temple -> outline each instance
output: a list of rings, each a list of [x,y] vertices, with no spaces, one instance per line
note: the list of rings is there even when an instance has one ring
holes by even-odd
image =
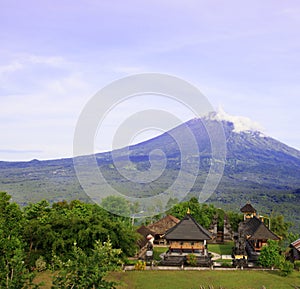
[[[187,262],[188,256],[191,254],[195,255],[196,261],[196,266],[212,266],[211,258],[208,252],[207,247],[207,240],[211,240],[211,234],[199,224],[196,221],[192,216],[188,213],[181,221],[169,230],[166,232],[165,238],[169,244],[169,248],[162,261],[162,265],[182,265]]]
[[[267,245],[267,240],[275,240],[277,241],[281,239],[274,233],[264,224],[263,219],[257,218],[257,212],[249,202],[248,204],[241,208],[241,211],[244,215],[244,221],[239,224],[238,234],[235,238],[235,246],[233,254],[235,255],[244,256],[250,261],[255,262],[257,261],[261,250],[263,246]]]

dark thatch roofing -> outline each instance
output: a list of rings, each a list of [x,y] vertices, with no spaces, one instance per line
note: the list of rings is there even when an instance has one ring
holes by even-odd
[[[300,239],[297,240],[291,243],[291,246],[295,248],[296,250],[300,251]]]
[[[171,215],[168,215],[156,222],[147,226],[147,228],[154,232],[156,234],[162,235],[166,233],[166,231],[170,229],[180,222],[180,220],[175,217]]]
[[[179,223],[169,230],[167,232],[165,236],[166,240],[189,240],[194,241],[203,240],[207,240],[211,239],[211,233],[205,229],[199,224],[196,221],[191,215],[187,214]]]
[[[239,210],[243,213],[256,213],[256,211],[254,207],[249,203],[248,203]]]
[[[247,220],[242,223],[241,224],[239,230],[241,230],[244,236],[246,236],[248,240],[270,240],[268,239],[275,240],[279,240],[281,239],[268,228],[266,226],[263,222],[256,217],[252,218]]]

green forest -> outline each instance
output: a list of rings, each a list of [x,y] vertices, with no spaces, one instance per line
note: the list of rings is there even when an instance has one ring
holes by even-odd
[[[139,225],[153,222],[164,216],[160,215],[142,220],[133,220],[129,217],[124,217],[112,214],[101,206],[76,200],[69,202],[63,201],[50,204],[45,200],[22,207],[11,201],[9,194],[2,192],[0,198],[0,288],[39,288],[39,284],[33,284],[33,280],[36,273],[47,269],[57,273],[53,275],[53,288],[72,288],[69,284],[82,284],[81,288],[114,288],[114,283],[105,279],[106,273],[119,268],[128,261],[128,257],[134,256],[138,252],[137,242],[141,236],[136,231]],[[218,216],[218,226],[222,227],[225,213],[228,217],[233,229],[237,230],[238,223],[242,220],[242,216],[237,212],[226,212],[209,204],[200,204],[196,198],[192,198],[191,200],[177,204],[175,199],[166,214],[171,214],[180,219],[186,214],[188,207],[194,217],[202,226],[209,228],[213,217]],[[289,232],[291,224],[284,221],[284,217],[280,215],[271,219],[272,230],[282,238],[280,243],[283,249],[298,236]],[[115,205],[129,212],[133,208],[123,198],[109,197],[102,203],[107,207]],[[102,283],[104,287],[96,287]]]

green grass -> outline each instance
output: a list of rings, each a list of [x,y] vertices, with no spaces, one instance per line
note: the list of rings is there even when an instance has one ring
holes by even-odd
[[[205,286],[206,289],[209,286],[214,286],[215,289],[219,289],[221,286],[225,289],[261,289],[263,285],[267,289],[281,289],[298,288],[295,286],[300,286],[300,276],[299,272],[294,272],[290,277],[281,277],[277,272],[255,271],[132,271],[130,272],[124,272],[112,273],[113,279],[120,282],[118,289],[154,289],[158,288],[169,289],[199,289],[200,286]]]
[[[283,289],[296,288],[300,286],[300,273],[295,271],[294,271],[292,275],[285,277],[280,276],[278,272],[272,271],[132,271],[128,272],[115,272],[110,274],[110,279],[119,282],[118,289],[186,289],[198,289],[204,285],[206,289],[210,285],[217,289],[221,286],[225,289],[261,289],[263,285],[267,289]],[[42,281],[46,284],[41,288],[46,289],[51,289],[51,279],[52,273],[49,271],[38,273],[38,274],[35,280],[37,283]]]
[[[208,249],[210,252],[214,252],[221,255],[231,255],[232,253],[232,248],[234,245],[234,243],[232,242],[227,242],[224,244],[208,244]]]
[[[160,261],[161,259],[159,255],[166,252],[168,249],[168,247],[154,247],[153,254],[153,259],[157,261]]]

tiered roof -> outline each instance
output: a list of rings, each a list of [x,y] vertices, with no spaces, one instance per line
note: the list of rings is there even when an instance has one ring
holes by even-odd
[[[168,230],[165,236],[165,239],[170,240],[180,240],[184,241],[189,240],[194,241],[207,240],[211,239],[211,233],[204,228],[199,224],[196,221],[191,215],[187,214],[179,223],[172,228]]]
[[[255,208],[249,203],[248,203],[239,210],[243,213],[255,213],[257,212]]]
[[[249,240],[269,240],[267,239],[276,240],[280,240],[280,238],[269,229],[261,220],[256,217],[255,217],[248,219],[241,224],[240,229],[247,238]]]

